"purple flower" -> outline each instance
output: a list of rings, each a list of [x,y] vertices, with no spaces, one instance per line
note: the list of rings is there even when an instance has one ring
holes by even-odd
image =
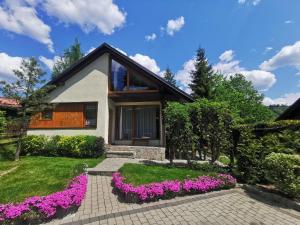
[[[135,201],[136,199],[141,202],[156,200],[169,196],[175,196],[179,194],[190,193],[202,193],[228,187],[234,187],[237,181],[231,175],[225,174],[219,174],[215,177],[209,176],[201,176],[195,179],[187,179],[182,182],[176,180],[153,183],[145,185],[141,185],[136,187],[131,184],[124,183],[124,179],[119,172],[113,174],[112,182],[115,188],[121,193],[130,201]]]
[[[84,198],[86,192],[87,180],[87,175],[81,175],[76,177],[71,181],[69,185],[65,190],[51,194],[47,196],[39,197],[41,196],[36,196],[28,198],[23,202],[18,204],[4,204],[0,205],[0,221],[8,221],[13,220],[19,217],[25,213],[32,211],[34,211],[40,214],[45,217],[49,218],[55,215],[58,209],[67,209],[73,206],[79,206]]]

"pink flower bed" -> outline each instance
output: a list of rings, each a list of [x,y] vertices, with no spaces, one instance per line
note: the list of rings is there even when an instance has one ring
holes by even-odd
[[[125,178],[121,176],[120,172],[115,172],[113,176],[112,182],[115,189],[120,193],[121,193],[127,202],[143,202],[154,201],[159,199],[168,198],[174,197],[179,195],[192,194],[203,193],[215,190],[228,189],[234,187],[236,183],[236,179],[230,175],[226,174],[219,174],[215,177],[209,176],[201,176],[195,179],[187,179],[181,182],[176,180],[167,181],[148,184],[147,185],[133,186],[132,184],[128,184],[124,182]]]
[[[28,198],[22,203],[14,204],[0,204],[0,223],[5,222],[14,221],[21,218],[21,217],[31,213],[39,216],[39,218],[50,218],[56,215],[57,211],[61,209],[66,210],[72,208],[70,207],[79,206],[84,198],[86,192],[87,184],[87,176],[82,174],[78,176],[73,179],[65,190],[51,194],[47,196],[36,196]]]

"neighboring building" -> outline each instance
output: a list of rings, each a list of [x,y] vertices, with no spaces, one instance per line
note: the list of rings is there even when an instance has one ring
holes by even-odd
[[[6,97],[0,97],[0,110],[6,112],[6,117],[16,117],[17,115],[18,110],[20,107],[19,103],[14,99],[4,98]]]
[[[279,120],[300,120],[300,98],[290,106],[280,115],[279,116],[276,120],[278,121]]]
[[[53,111],[45,111],[34,116],[30,123],[28,134],[61,135],[89,135],[102,136],[106,143],[113,145],[142,146],[165,146],[165,140],[164,125],[162,115],[162,108],[166,101],[172,101],[189,102],[193,99],[187,94],[181,90],[169,84],[162,78],[147,69],[107,44],[106,42],[48,83],[57,87],[49,93],[49,102],[53,103],[54,107]]]

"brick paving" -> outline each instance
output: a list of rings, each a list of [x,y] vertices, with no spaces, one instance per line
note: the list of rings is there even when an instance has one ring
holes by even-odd
[[[270,224],[287,225],[289,224],[294,225],[300,224],[300,213],[296,211],[278,206],[275,204],[268,204],[248,196],[243,190],[238,188],[230,190],[226,190],[198,195],[179,197],[173,199],[141,204],[130,204],[119,201],[118,197],[112,193],[111,177],[105,176],[93,176],[89,175],[88,190],[84,202],[75,214],[48,223],[49,225],[64,224],[105,224],[109,225],[136,224],[162,224],[166,225],[171,224],[220,224],[233,224],[266,225]]]

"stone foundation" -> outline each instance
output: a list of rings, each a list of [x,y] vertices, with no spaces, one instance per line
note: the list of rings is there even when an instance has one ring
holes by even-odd
[[[162,161],[165,160],[165,149],[164,147],[160,147],[142,146],[133,146],[115,145],[110,145],[112,146],[107,146],[107,150],[110,151],[130,151],[135,152],[135,158],[139,159],[156,160]]]

